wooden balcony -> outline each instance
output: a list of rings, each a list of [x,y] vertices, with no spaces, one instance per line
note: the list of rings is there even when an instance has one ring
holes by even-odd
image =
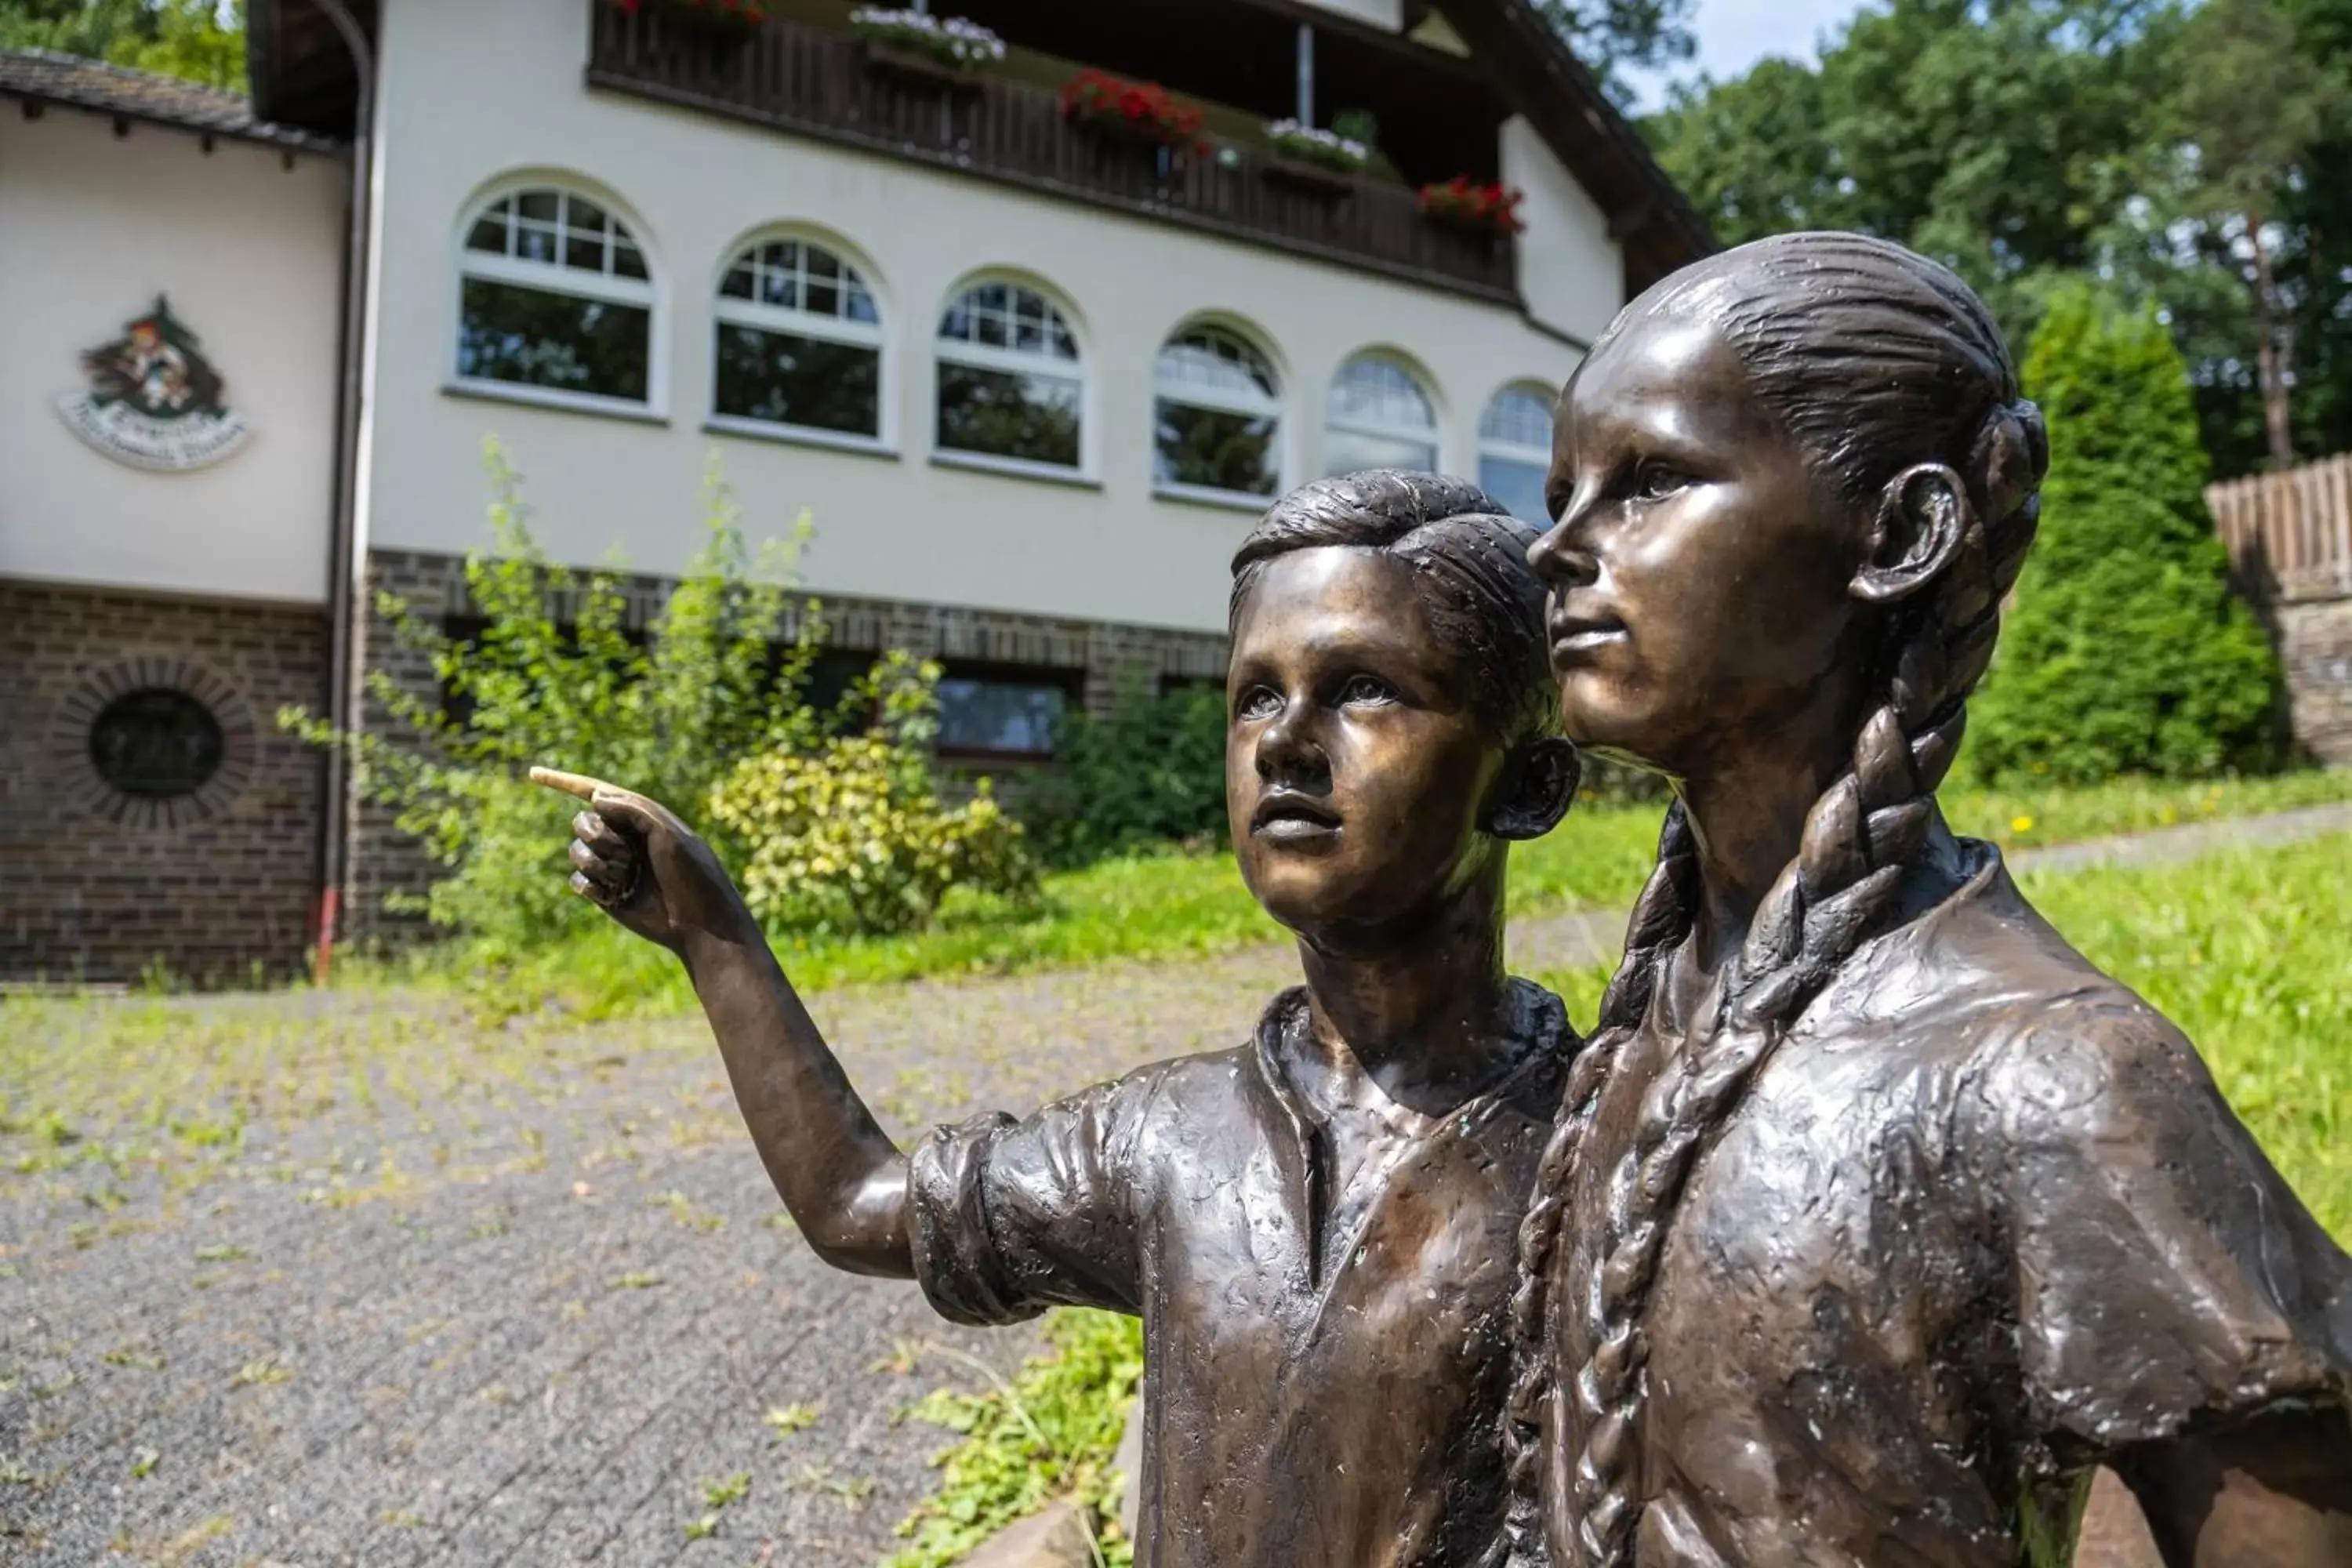
[[[982,72],[949,84],[871,68],[859,39],[776,18],[739,36],[718,35],[646,6],[633,16],[607,0],[591,0],[593,37],[586,79],[594,86],[705,111],[1444,289],[1508,303],[1517,301],[1514,247],[1507,237],[1483,236],[1433,223],[1419,212],[1415,192],[1399,184],[1358,175],[1321,190],[1286,181],[1262,153],[1243,148],[1173,152],[1070,122],[1054,91]]]

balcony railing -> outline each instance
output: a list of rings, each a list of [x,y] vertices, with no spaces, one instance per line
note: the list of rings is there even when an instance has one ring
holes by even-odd
[[[980,73],[950,86],[871,68],[859,40],[776,18],[733,37],[673,19],[649,5],[632,16],[609,0],[592,0],[593,31],[587,79],[593,85],[707,111],[1393,277],[1506,302],[1516,300],[1514,247],[1507,238],[1465,231],[1426,219],[1408,187],[1368,177],[1344,178],[1334,190],[1287,183],[1264,155],[1249,150],[1170,151],[1072,123],[1053,91]]]

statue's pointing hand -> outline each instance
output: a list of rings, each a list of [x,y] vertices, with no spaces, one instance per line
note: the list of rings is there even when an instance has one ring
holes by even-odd
[[[592,777],[534,765],[530,771],[530,781],[589,803],[572,820],[571,889],[605,910],[626,929],[676,952],[698,936],[740,937],[753,928],[749,912],[709,846],[668,809],[644,795]]]

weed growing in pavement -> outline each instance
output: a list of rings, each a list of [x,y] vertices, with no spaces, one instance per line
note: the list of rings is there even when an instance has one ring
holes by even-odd
[[[788,1405],[770,1408],[763,1419],[778,1441],[811,1427],[822,1414],[822,1405],[795,1403]]]
[[[939,1457],[942,1481],[938,1494],[919,1504],[896,1531],[911,1543],[886,1559],[882,1568],[944,1568],[997,1531],[1063,1496],[1073,1499],[1096,1538],[1098,1556],[1108,1568],[1131,1568],[1134,1546],[1120,1534],[1112,1462],[1143,1363],[1140,1323],[1133,1318],[1085,1310],[1059,1310],[1048,1318],[1045,1331],[1054,1352],[1030,1361],[1009,1381],[972,1360],[991,1385],[980,1394],[937,1391],[916,1405],[914,1415],[962,1435],[961,1440]]]

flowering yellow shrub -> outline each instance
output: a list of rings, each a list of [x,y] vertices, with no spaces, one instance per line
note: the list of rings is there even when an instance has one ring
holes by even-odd
[[[710,795],[710,814],[750,849],[740,883],[751,909],[771,930],[845,934],[901,931],[925,925],[951,885],[1018,899],[1035,895],[1038,872],[1018,824],[1005,814],[983,780],[974,799],[953,807],[939,800],[922,754],[885,733],[835,736],[812,752],[774,751],[749,757],[721,780]]]

